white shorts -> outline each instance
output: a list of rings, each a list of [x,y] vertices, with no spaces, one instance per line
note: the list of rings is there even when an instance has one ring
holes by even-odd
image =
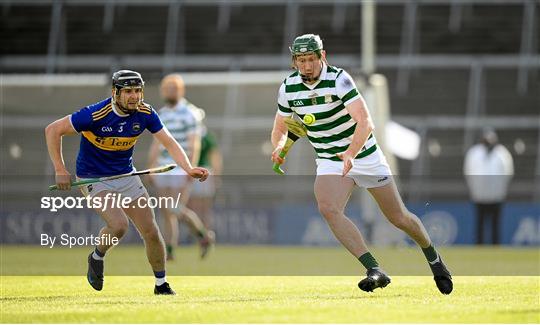
[[[104,181],[86,185],[80,187],[81,192],[88,197],[95,197],[99,192],[107,191],[120,194],[124,197],[128,197],[132,199],[136,199],[148,193],[139,176],[130,176],[123,178],[114,180]],[[79,180],[84,180],[84,178],[76,178]]]
[[[167,188],[180,189],[186,186],[189,177],[185,171],[180,167],[178,167],[164,173],[156,174],[152,176],[154,183],[157,188]]]
[[[355,184],[360,187],[371,188],[380,187],[389,184],[392,180],[392,173],[384,155],[378,147],[377,150],[371,154],[365,157],[359,159],[355,159],[353,167],[346,176],[354,180]],[[326,159],[316,159],[317,165],[317,175],[342,175],[343,171],[343,161],[334,161]]]

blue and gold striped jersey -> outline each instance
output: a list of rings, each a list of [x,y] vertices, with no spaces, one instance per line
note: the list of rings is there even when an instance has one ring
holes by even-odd
[[[76,164],[76,173],[78,177],[87,178],[110,176],[128,173],[133,171],[132,155],[134,146],[142,132],[147,128],[152,134],[162,130],[163,125],[156,111],[148,104],[144,103],[140,105],[137,112],[132,114],[124,114],[113,105],[111,97],[99,102],[85,107],[69,116],[74,129],[81,134],[80,148]]]

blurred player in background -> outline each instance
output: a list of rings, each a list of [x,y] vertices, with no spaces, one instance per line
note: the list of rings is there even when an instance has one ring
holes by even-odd
[[[146,128],[153,134],[155,141],[162,144],[170,155],[172,162],[176,162],[190,177],[198,178],[202,181],[208,177],[208,172],[205,168],[193,167],[181,146],[163,125],[155,110],[143,100],[144,81],[138,72],[127,70],[120,70],[112,75],[112,96],[95,104],[90,105],[47,126],[45,133],[49,154],[55,168],[56,184],[61,191],[71,189],[71,176],[64,163],[62,155],[62,135],[82,134],[76,168],[77,177],[81,179],[111,176],[129,173],[133,171],[132,155],[135,143]],[[147,256],[155,275],[156,283],[154,293],[160,295],[170,295],[175,294],[166,281],[165,272],[165,249],[163,239],[155,220],[153,210],[147,206],[142,207],[135,204],[127,208],[109,207],[103,211],[96,209],[107,225],[100,230],[100,236],[109,236],[121,239],[128,229],[128,217],[132,221],[140,233],[145,243]],[[85,196],[102,198],[111,193],[118,193],[135,201],[142,196],[148,198],[148,194],[139,176],[101,182],[84,186],[81,190]],[[88,257],[88,267],[87,280],[95,290],[102,291],[104,279],[104,256],[112,244],[99,244]]]
[[[391,281],[368,250],[361,234],[356,226],[344,213],[347,202],[355,185],[367,188],[388,220],[394,225],[408,234],[422,249],[428,261],[438,288],[442,294],[449,294],[453,288],[451,277],[440,256],[432,245],[430,238],[420,220],[405,207],[398,192],[389,167],[383,154],[378,148],[373,133],[373,124],[364,100],[358,91],[351,76],[342,69],[328,65],[322,41],[318,35],[306,34],[296,38],[290,48],[292,56],[292,63],[296,71],[284,80],[279,90],[278,99],[278,110],[276,114],[271,139],[274,149],[271,159],[276,163],[284,163],[283,159],[279,156],[287,138],[287,127],[284,120],[295,113],[302,118],[307,114],[314,114],[315,122],[306,125],[308,138],[317,153],[317,175],[314,188],[319,210],[324,217],[336,237],[361,263],[367,270],[367,277],[358,283],[360,290],[370,292],[377,288],[385,287]]]
[[[217,142],[213,135],[203,123],[202,127],[201,152],[200,154],[199,165],[203,166],[211,171],[212,175],[206,183],[194,182],[192,191],[188,206],[189,207],[194,210],[201,218],[207,230],[214,230],[214,218],[212,209],[217,188],[220,186],[221,176],[223,168],[223,159],[218,147]],[[200,110],[203,115],[204,118],[204,111]]]
[[[205,257],[210,247],[214,242],[214,233],[207,230],[197,214],[190,209],[186,207],[193,184],[192,180],[186,173],[179,169],[175,169],[160,175],[152,175],[150,179],[157,189],[160,197],[176,197],[181,192],[181,206],[179,210],[174,210],[167,207],[161,207],[161,211],[164,217],[164,233],[168,260],[174,259],[174,249],[177,245],[179,237],[178,219],[184,221],[190,228],[192,233],[197,237],[201,250],[201,258]],[[164,77],[161,83],[161,96],[167,104],[158,111],[162,121],[176,141],[182,145],[192,164],[198,164],[200,155],[201,143],[201,124],[198,109],[184,98],[185,92],[185,87],[183,79],[179,74],[171,74]],[[154,140],[149,151],[148,165],[152,167],[172,163],[173,159],[165,148],[159,142]]]

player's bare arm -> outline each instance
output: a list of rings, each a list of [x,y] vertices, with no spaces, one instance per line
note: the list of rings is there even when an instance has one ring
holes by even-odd
[[[195,133],[192,133],[187,136],[188,141],[189,153],[188,158],[192,165],[192,166],[196,166],[199,164],[200,156],[201,142],[201,138],[199,134]],[[192,179],[188,178],[187,181],[188,181],[187,186],[191,186],[192,184]],[[186,198],[186,204],[189,197],[190,196],[184,196],[185,200]]]
[[[201,138],[197,133],[192,133],[187,136],[188,141],[187,145],[189,149],[187,155],[190,162],[192,166],[197,166],[199,162],[200,158]],[[187,178],[186,181],[187,181],[186,186],[188,187],[192,187],[192,178]],[[184,195],[183,198],[185,201],[186,204],[189,198],[189,195]]]
[[[354,159],[358,154],[362,147],[365,143],[371,133],[374,129],[374,125],[364,100],[360,98],[347,105],[346,104],[346,109],[356,123],[356,125],[351,144],[345,152],[338,153],[337,156],[344,161],[343,177],[352,169]]]
[[[166,128],[154,133],[154,138],[163,145],[170,155],[180,167],[184,169],[190,176],[194,178],[198,178],[200,181],[204,181],[210,175],[207,169],[200,167],[193,167],[190,162],[184,150],[172,136]]]
[[[70,116],[66,116],[53,122],[46,127],[45,134],[48,151],[55,170],[55,180],[59,190],[69,190],[71,187],[71,175],[65,166],[62,151],[62,136],[66,135],[75,134],[77,133],[69,120]]]
[[[279,155],[284,146],[287,139],[287,127],[284,120],[286,118],[277,113],[275,117],[273,128],[271,134],[271,141],[274,148],[271,158],[274,163],[284,164],[285,159],[280,157]]]

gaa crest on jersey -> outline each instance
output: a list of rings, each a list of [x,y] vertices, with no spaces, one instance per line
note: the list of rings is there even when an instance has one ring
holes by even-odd
[[[139,132],[141,130],[141,126],[140,123],[133,123],[132,127],[132,131],[135,132]]]
[[[326,104],[331,103],[332,103],[332,95],[330,94],[326,94],[324,97],[324,101]]]
[[[315,92],[313,93],[311,93],[308,97],[312,98],[311,99],[311,101],[312,105],[316,105],[317,103],[317,98],[318,94]]]

